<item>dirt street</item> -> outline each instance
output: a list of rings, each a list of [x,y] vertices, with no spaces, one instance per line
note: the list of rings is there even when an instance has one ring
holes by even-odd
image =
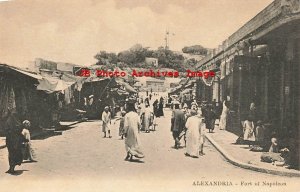
[[[282,186],[262,186],[264,181],[267,183],[272,182],[285,183],[291,187],[294,185],[296,190],[297,178],[293,178],[283,177],[260,173],[248,170],[242,169],[226,162],[223,158],[210,143],[206,142],[205,149],[206,154],[198,159],[191,158],[184,155],[185,147],[177,150],[173,148],[173,141],[170,129],[170,112],[167,108],[165,111],[165,117],[158,118],[158,126],[157,131],[149,133],[140,133],[140,135],[145,156],[142,162],[132,162],[124,161],[125,153],[124,140],[120,140],[118,133],[118,122],[112,128],[112,138],[103,138],[100,127],[101,121],[86,122],[75,125],[72,129],[64,131],[60,135],[34,140],[32,140],[38,162],[36,163],[26,163],[16,167],[20,175],[15,176],[4,173],[8,167],[7,154],[7,149],[0,149],[0,180],[1,192],[16,191],[94,191],[152,191],[156,190],[173,191],[211,191],[238,190],[242,187],[244,191],[250,190],[249,185],[255,188],[255,182],[260,181],[260,187],[256,187],[262,191],[280,191],[285,188]],[[208,186],[213,181],[225,182],[229,185],[231,181],[232,186]],[[199,184],[196,187],[197,180]]]

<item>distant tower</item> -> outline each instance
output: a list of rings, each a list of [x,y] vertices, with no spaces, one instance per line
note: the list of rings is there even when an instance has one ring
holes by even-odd
[[[169,32],[167,29],[165,36],[165,49],[168,50],[169,48]]]
[[[168,50],[169,48],[170,38],[170,34],[169,30],[166,30],[165,39],[164,37],[165,43],[165,49]],[[175,35],[173,32],[171,35]]]

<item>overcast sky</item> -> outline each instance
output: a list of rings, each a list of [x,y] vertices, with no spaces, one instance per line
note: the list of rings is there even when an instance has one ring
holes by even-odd
[[[170,37],[170,49],[179,50],[185,46],[199,44],[211,48],[216,47],[225,39],[273,1],[271,0],[37,0],[15,0],[8,2],[0,2],[0,63],[24,67],[31,61],[38,57],[55,61],[67,62],[84,65],[95,64],[94,55],[101,50],[117,52],[127,49],[137,43],[154,48],[164,45],[164,37],[166,29],[176,35]]]

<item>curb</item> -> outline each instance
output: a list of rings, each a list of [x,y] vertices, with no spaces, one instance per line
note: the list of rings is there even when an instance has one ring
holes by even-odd
[[[31,137],[31,139],[35,139],[35,138],[44,134],[45,134],[46,131],[42,131],[40,132],[39,132],[35,134],[34,133]],[[85,121],[78,121],[76,122],[75,122],[69,125],[66,126],[69,127],[73,125],[79,124],[80,123]],[[6,148],[6,144],[2,145],[0,145],[0,150]]]
[[[66,125],[61,125],[64,126],[69,127],[83,122],[87,122],[89,120],[80,120],[78,121],[74,121],[76,122]]]
[[[0,145],[0,149],[6,148],[6,147],[5,143],[4,145]]]
[[[282,171],[269,169],[258,166],[247,164],[238,160],[233,157],[225,150],[213,139],[210,136],[206,135],[206,137],[213,146],[223,155],[228,162],[234,165],[242,168],[247,169],[254,171],[270,174],[278,175],[282,176],[295,177],[300,177],[300,172],[298,173],[294,172]]]

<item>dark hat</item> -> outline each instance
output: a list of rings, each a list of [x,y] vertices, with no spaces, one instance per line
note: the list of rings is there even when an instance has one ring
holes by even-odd
[[[193,109],[189,111],[191,112],[190,113],[192,116],[197,115],[197,111]]]

